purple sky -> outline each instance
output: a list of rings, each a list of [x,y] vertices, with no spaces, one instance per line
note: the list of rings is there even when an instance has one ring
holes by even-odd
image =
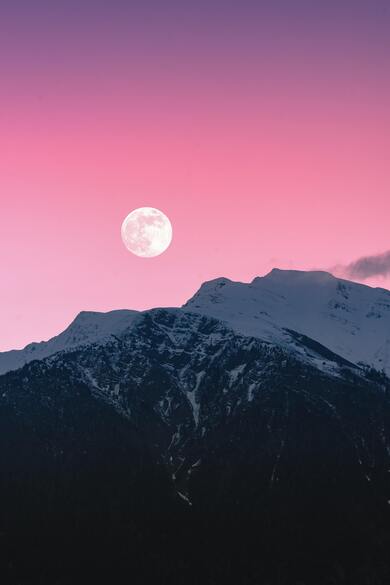
[[[205,280],[223,275],[234,279],[250,280],[275,266],[308,269],[345,265],[361,257],[383,253],[390,249],[389,235],[390,69],[390,14],[388,2],[374,0],[227,2],[31,1],[11,1],[0,6],[0,239],[0,351],[52,336],[63,329],[80,310],[140,309],[161,305],[181,305]],[[142,206],[160,207],[172,221],[175,238],[167,252],[151,261],[138,259],[126,251],[119,237],[122,220],[133,209]],[[368,284],[389,286],[389,279],[369,278]]]

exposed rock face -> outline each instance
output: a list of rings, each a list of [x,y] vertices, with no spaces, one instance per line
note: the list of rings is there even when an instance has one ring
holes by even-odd
[[[386,582],[390,519],[390,427],[389,380],[381,374],[364,372],[330,353],[325,360],[329,369],[319,369],[295,351],[240,334],[218,320],[177,310],[158,309],[142,314],[131,328],[101,342],[61,352],[0,377],[1,415],[4,438],[1,445],[2,501],[6,503],[2,527],[5,559],[10,582],[25,574],[31,582],[68,582],[102,577],[120,580],[131,571],[134,582],[156,577],[175,583],[347,583]],[[306,349],[313,358],[320,359],[324,348],[317,343]],[[297,347],[311,345],[307,338],[298,338]]]
[[[250,284],[233,282],[223,278],[205,283],[195,295],[184,305],[188,310],[212,316],[227,322],[239,332],[288,346],[290,341],[289,336],[284,333],[286,329],[294,330],[320,343],[335,353],[356,364],[361,362],[379,370],[385,370],[390,376],[390,291],[384,289],[371,287],[337,278],[326,272],[317,271],[309,272],[273,269],[267,276],[255,278]]]
[[[123,311],[106,314],[82,313],[64,333],[37,348],[38,359],[31,361],[29,348],[17,353],[15,364],[0,379],[0,498],[0,560],[5,583],[51,584],[114,582],[189,584],[340,585],[388,584],[390,575],[390,381],[387,374],[361,364],[376,365],[373,348],[386,342],[385,328],[370,325],[376,302],[376,323],[387,323],[386,292],[344,283],[324,273],[280,274],[275,272],[247,286],[222,279],[205,285],[183,309],[156,309],[140,313]],[[366,340],[367,359],[361,359]],[[345,319],[335,317],[345,310]]]

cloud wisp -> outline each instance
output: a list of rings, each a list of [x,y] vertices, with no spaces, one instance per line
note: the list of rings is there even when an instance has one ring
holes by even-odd
[[[365,280],[372,277],[385,277],[390,275],[390,250],[380,254],[362,257],[343,267],[338,267],[338,271],[343,273],[347,277]]]

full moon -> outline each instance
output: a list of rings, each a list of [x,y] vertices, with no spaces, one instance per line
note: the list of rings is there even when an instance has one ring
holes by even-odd
[[[149,207],[143,207],[134,210],[124,219],[121,229],[121,235],[123,243],[129,251],[138,256],[148,258],[155,257],[166,251],[170,244],[172,239],[172,226],[170,220],[164,213],[157,209]]]

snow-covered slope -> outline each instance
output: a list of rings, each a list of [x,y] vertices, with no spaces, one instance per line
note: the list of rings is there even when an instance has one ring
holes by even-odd
[[[218,319],[240,334],[251,336],[282,346],[320,369],[331,369],[339,356],[356,365],[365,364],[390,374],[390,291],[371,287],[336,278],[329,273],[318,271],[309,272],[273,269],[267,276],[255,278],[251,283],[241,283],[222,278],[204,283],[196,294],[180,309],[173,309],[174,312],[195,313]],[[122,337],[123,333],[149,311],[142,313],[128,310],[120,310],[107,313],[81,312],[63,333],[46,342],[28,344],[24,349],[0,353],[0,374],[16,369],[35,359],[43,359],[59,352],[94,343],[104,343],[116,336]],[[325,348],[333,352],[337,356],[327,355]],[[313,347],[313,340],[324,348]],[[297,333],[310,339],[300,338]]]
[[[335,353],[356,364],[363,363],[390,374],[390,291],[384,289],[371,287],[336,278],[327,272],[317,271],[310,272],[274,269],[267,276],[255,278],[251,283],[235,282],[222,278],[204,283],[196,295],[184,305],[184,309],[193,312],[197,312],[223,320],[241,333],[284,345],[291,344],[291,338],[286,329],[290,329],[303,334],[325,346]]]
[[[273,273],[248,285],[220,281],[204,284],[191,310],[167,308],[134,313],[126,311],[104,314],[82,313],[63,334],[29,352],[14,352],[25,360],[54,353],[0,377],[0,453],[2,518],[5,564],[18,570],[14,559],[27,558],[27,574],[31,576],[31,558],[36,571],[29,582],[68,583],[67,576],[82,570],[81,581],[102,558],[105,581],[112,581],[112,570],[118,565],[123,572],[118,580],[139,570],[138,555],[153,569],[137,583],[150,582],[158,573],[166,583],[239,583],[243,585],[287,583],[388,584],[390,531],[390,379],[352,367],[310,337],[291,331],[304,329],[316,339],[328,333],[327,346],[336,334],[345,351],[355,348],[349,342],[359,334],[363,351],[369,323],[389,319],[376,299],[382,292],[339,281],[325,274]],[[76,559],[63,579],[54,572],[56,566],[67,569],[67,558]],[[179,557],[187,571],[172,581]],[[329,575],[318,581],[318,567],[329,567]],[[342,311],[336,305],[344,304],[345,322],[335,318]],[[167,569],[163,574],[157,561],[167,558]],[[30,546],[35,534],[43,550]],[[98,571],[87,582],[102,582]],[[48,550],[55,562],[47,569]],[[220,320],[201,312],[219,313]],[[278,343],[263,342],[267,334]],[[361,328],[352,336],[352,323]],[[20,582],[18,571],[11,583]],[[298,572],[291,579],[291,567]],[[271,565],[262,573],[269,558]]]
[[[57,336],[47,341],[36,343],[31,343],[21,350],[13,350],[6,352],[0,353],[0,375],[11,370],[16,370],[32,360],[43,359],[60,351],[69,350],[84,345],[108,339],[114,335],[119,335],[131,325],[138,314],[137,311],[125,310],[117,310],[106,313],[92,312],[81,312],[69,326],[67,329]]]

